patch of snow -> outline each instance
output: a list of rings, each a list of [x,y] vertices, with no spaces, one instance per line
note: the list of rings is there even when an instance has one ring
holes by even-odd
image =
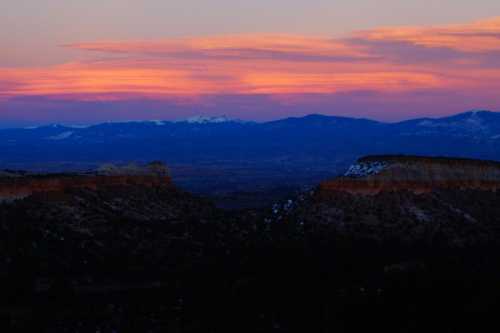
[[[179,122],[186,122],[192,124],[201,124],[216,123],[220,123],[231,122],[236,121],[236,120],[228,118],[228,117],[224,115],[225,116],[196,116],[188,118],[184,120],[178,121]]]
[[[277,203],[273,204],[271,211],[276,221],[281,220],[283,216],[285,216],[292,211],[292,209],[297,206],[296,205],[293,200],[288,200],[286,201],[281,203]]]
[[[280,207],[278,204],[274,204],[272,208],[273,215],[274,213],[275,215],[279,213]]]
[[[66,126],[65,125],[57,124],[51,124],[47,126],[39,126],[41,127],[45,127],[57,129],[58,128],[66,128]]]
[[[477,115],[481,113],[488,112],[488,111],[480,109],[475,109],[477,110],[472,110],[469,112],[473,115]]]
[[[158,120],[118,120],[116,121],[108,121],[97,124],[98,125],[111,125],[132,124],[153,124],[159,126],[167,125],[168,121]],[[95,126],[97,125],[90,125],[86,127],[90,127]]]
[[[344,175],[346,177],[350,177],[354,178],[365,177],[371,175],[377,174],[384,170],[388,165],[387,163],[383,162],[376,161],[374,162],[367,162],[359,163],[352,165]]]
[[[414,215],[419,222],[430,222],[432,219],[424,210],[416,206],[412,205],[411,205],[407,207],[407,208],[410,213]]]
[[[292,200],[287,200],[287,201],[283,206],[283,207],[285,211],[289,211],[292,208],[293,202]]]
[[[483,122],[479,115],[479,111],[475,111],[471,113],[470,117],[466,119],[466,124],[467,122],[470,126],[477,127],[482,127],[483,123]]]
[[[429,119],[423,120],[417,124],[417,126],[431,128],[447,128],[455,130],[478,131],[486,129],[486,126],[482,117],[481,116],[481,110],[477,111],[473,111],[466,114],[466,117],[462,117],[453,121],[433,120]]]
[[[72,136],[74,132],[72,131],[66,131],[54,136],[47,137],[46,139],[51,140],[63,140],[68,138]]]
[[[79,124],[71,125],[51,124],[49,125],[45,125],[33,126],[23,127],[23,129],[29,130],[33,130],[42,128],[46,127],[53,128],[67,128],[82,129],[91,127],[93,125],[77,125]]]
[[[91,127],[93,125],[67,125],[66,127],[70,128],[79,129],[83,129]]]
[[[61,128],[65,126],[58,124],[49,124],[51,125],[47,125],[31,126],[25,127],[22,129],[32,130],[42,128]]]

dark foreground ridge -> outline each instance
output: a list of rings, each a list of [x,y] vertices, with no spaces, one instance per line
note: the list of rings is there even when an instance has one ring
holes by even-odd
[[[184,192],[168,181],[165,167],[155,164],[146,174],[107,167],[89,175],[28,175],[17,172],[4,172],[2,184],[11,184],[6,179],[49,179],[53,182],[74,177],[132,177],[111,186],[65,186],[56,190],[39,191],[0,203],[0,323],[4,331],[73,332],[351,332],[381,330],[388,332],[471,332],[494,322],[500,293],[498,282],[500,278],[500,193],[490,188],[441,187],[419,192],[398,188],[369,194],[318,189],[262,210],[227,211],[216,208],[211,202]],[[362,158],[359,163],[381,163],[384,169],[397,165],[397,176],[406,166],[412,170],[418,165],[427,165],[434,171],[436,159]],[[472,161],[473,175],[494,179],[494,166]],[[355,166],[346,177],[357,179],[364,177]],[[155,183],[136,181],[146,176],[163,180]],[[448,167],[431,172],[445,178]],[[383,174],[378,165],[369,177]],[[455,161],[451,170],[459,171]]]

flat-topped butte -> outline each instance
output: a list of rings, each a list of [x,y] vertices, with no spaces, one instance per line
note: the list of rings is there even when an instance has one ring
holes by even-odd
[[[94,189],[125,186],[142,186],[153,187],[170,185],[172,184],[168,169],[162,162],[154,162],[143,166],[132,164],[124,166],[118,166],[110,164],[101,167],[94,171],[74,173],[56,173],[42,174],[28,173],[21,171],[10,171],[8,170],[0,172],[0,201],[9,201],[24,198],[37,193],[62,192],[71,189],[85,188],[90,189]]]
[[[323,182],[320,186],[321,191],[341,191],[364,194],[374,194],[384,191],[394,191],[407,190],[418,193],[427,192],[438,189],[468,189],[495,190],[500,189],[500,162],[457,158],[409,156],[399,155],[383,155],[379,156],[368,156],[359,159],[357,163],[350,167],[344,176],[328,181]]]

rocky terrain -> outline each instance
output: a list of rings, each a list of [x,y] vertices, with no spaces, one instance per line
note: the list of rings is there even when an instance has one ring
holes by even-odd
[[[167,168],[157,163],[142,167],[109,165],[85,174],[39,175],[5,170],[1,178],[6,188],[16,188],[13,184],[34,184],[30,190],[15,194],[0,204],[0,328],[7,332],[331,332],[355,332],[378,329],[388,332],[468,332],[495,323],[496,307],[500,298],[498,261],[500,257],[500,194],[493,186],[477,187],[478,182],[496,182],[498,171],[496,162],[391,156],[361,158],[340,180],[363,181],[380,177],[378,186],[370,191],[326,186],[339,180],[328,181],[311,190],[261,209],[221,210],[209,201],[180,190],[169,180]],[[427,182],[425,189],[393,186],[400,181]],[[39,186],[40,178],[58,186]],[[456,187],[442,186],[443,181]]]
[[[0,175],[0,201],[10,201],[36,195],[55,196],[62,195],[69,190],[74,189],[90,189],[95,190],[103,188],[108,188],[125,187],[130,185],[151,187],[166,186],[171,184],[171,179],[168,173],[168,169],[160,162],[155,162],[142,167],[133,165],[124,166],[118,167],[111,164],[102,166],[94,172],[80,173],[44,174],[34,174],[25,172],[13,171],[3,171]]]
[[[370,156],[361,159],[349,169],[343,177],[339,177],[329,181],[322,182],[319,190],[323,192],[334,191],[341,191],[359,194],[374,194],[386,191],[397,191],[404,190],[416,193],[430,192],[440,189],[462,190],[471,189],[493,191],[500,189],[500,162],[466,159],[408,156]]]

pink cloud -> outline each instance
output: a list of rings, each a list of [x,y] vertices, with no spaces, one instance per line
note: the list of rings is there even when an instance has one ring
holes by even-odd
[[[358,32],[342,38],[316,37],[288,35],[251,35],[169,39],[157,41],[122,42],[118,41],[81,43],[65,46],[97,54],[94,61],[76,61],[56,66],[37,68],[0,68],[0,100],[18,99],[33,96],[43,96],[49,99],[72,101],[100,101],[113,102],[139,99],[165,101],[172,103],[202,104],[218,96],[269,96],[268,100],[288,106],[308,101],[311,106],[315,103],[307,96],[318,96],[324,105],[328,105],[325,96],[331,100],[341,96],[361,98],[358,92],[372,92],[370,99],[378,104],[382,95],[387,106],[400,102],[401,95],[409,99],[405,103],[415,103],[417,98],[422,98],[422,92],[436,92],[473,96],[473,100],[486,100],[486,104],[495,106],[498,101],[492,97],[500,90],[500,18],[466,24],[435,27],[391,27]]]

